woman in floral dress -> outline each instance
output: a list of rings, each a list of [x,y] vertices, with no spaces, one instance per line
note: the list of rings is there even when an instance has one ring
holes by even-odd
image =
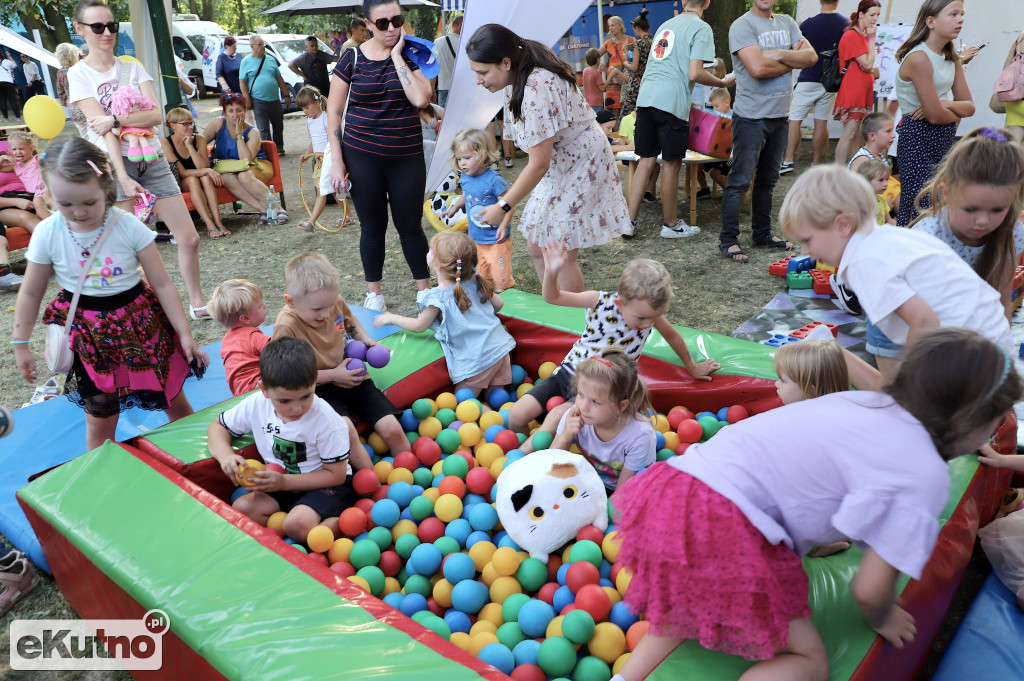
[[[631,233],[628,213],[621,186],[621,180],[607,138],[596,123],[595,115],[576,85],[575,73],[548,48],[539,42],[525,39],[499,24],[487,24],[474,32],[466,51],[478,84],[493,92],[505,90],[504,136],[529,154],[529,163],[503,197],[480,213],[482,223],[497,225],[516,203],[530,195],[519,221],[519,231],[524,235],[539,278],[544,278],[543,246],[560,243],[568,250],[568,262],[559,275],[559,287],[565,291],[583,291],[583,275],[576,261],[578,249],[602,244]]]
[[[627,49],[624,67],[629,75],[629,79],[622,91],[622,107],[619,113],[619,120],[635,110],[637,96],[642,78],[645,71],[652,43],[649,20],[647,18],[648,10],[644,8],[632,22],[632,27],[637,40]]]

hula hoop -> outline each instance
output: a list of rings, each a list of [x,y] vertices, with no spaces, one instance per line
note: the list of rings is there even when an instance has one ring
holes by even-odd
[[[318,220],[314,221],[315,226],[327,233],[336,233],[344,227],[345,223],[349,216],[348,205],[347,200],[342,200],[342,204],[343,216],[339,222],[338,226],[334,228],[327,228],[320,224]],[[312,218],[312,214],[303,190],[302,175],[302,168],[304,163],[315,157],[311,156],[306,156],[300,162],[298,169],[298,183],[303,204],[309,218]]]

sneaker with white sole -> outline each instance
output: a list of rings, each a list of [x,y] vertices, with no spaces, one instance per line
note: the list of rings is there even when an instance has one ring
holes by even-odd
[[[689,226],[680,218],[674,227],[663,225],[660,234],[661,238],[673,239],[689,237],[700,233],[700,228],[696,226]]]
[[[779,172],[780,176],[781,175],[787,174],[794,171],[794,162],[782,162]]]
[[[46,382],[41,385],[37,386],[28,404],[32,405],[58,396],[62,393],[56,377],[50,377]]]
[[[380,293],[368,292],[362,306],[373,311],[382,312],[387,312],[387,307],[384,298]]]
[[[8,272],[7,274],[0,276],[0,291],[12,291],[10,292],[18,291],[23,281],[23,277],[12,272]]]
[[[513,161],[511,157],[505,157],[504,161],[505,167],[506,169],[514,167],[513,166]]]

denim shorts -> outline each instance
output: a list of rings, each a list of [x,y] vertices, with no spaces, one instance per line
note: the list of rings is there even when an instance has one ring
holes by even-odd
[[[157,199],[169,198],[181,195],[181,190],[164,156],[161,153],[157,160],[151,163],[144,161],[131,161],[123,157],[123,162],[127,175],[137,182]],[[117,186],[118,202],[130,199],[118,181]]]
[[[873,355],[891,358],[902,358],[904,350],[904,346],[898,345],[891,340],[876,326],[870,320],[866,320],[866,349]]]

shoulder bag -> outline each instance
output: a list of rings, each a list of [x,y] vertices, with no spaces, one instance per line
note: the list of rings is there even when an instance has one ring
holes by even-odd
[[[999,101],[1004,102],[1014,102],[1024,100],[1024,53],[1020,52],[1021,40],[1019,39],[1015,46],[1015,53],[1013,58],[996,79],[993,89]]]

